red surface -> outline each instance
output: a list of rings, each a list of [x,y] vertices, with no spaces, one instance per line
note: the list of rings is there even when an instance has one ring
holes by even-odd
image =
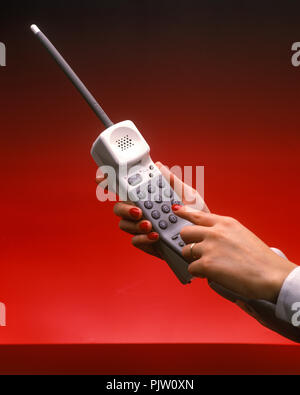
[[[288,18],[273,13],[255,14],[256,24],[241,11],[240,17],[227,19],[210,11],[194,13],[192,8],[182,13],[179,5],[171,11],[162,8],[159,15],[150,10],[139,10],[144,19],[131,17],[132,9],[108,12],[102,23],[97,23],[101,11],[85,10],[81,20],[79,7],[74,7],[74,18],[67,18],[67,11],[57,14],[50,8],[3,22],[3,40],[8,47],[7,68],[0,68],[1,88],[1,224],[0,247],[1,254],[0,299],[7,306],[7,327],[0,327],[0,344],[143,343],[243,343],[284,344],[292,343],[263,327],[243,312],[211,291],[200,279],[188,286],[182,286],[165,264],[134,249],[130,244],[130,237],[119,232],[117,219],[112,214],[112,203],[99,203],[95,196],[96,167],[89,154],[90,147],[102,127],[56,65],[27,28],[32,21],[40,25],[95,94],[115,122],[127,119],[133,120],[151,146],[153,159],[172,165],[205,165],[205,199],[212,211],[237,218],[270,245],[281,248],[293,262],[300,263],[299,236],[300,159],[299,154],[299,71],[290,65],[290,45],[296,38],[297,14],[291,11]],[[115,29],[111,28],[112,19],[116,21]]]

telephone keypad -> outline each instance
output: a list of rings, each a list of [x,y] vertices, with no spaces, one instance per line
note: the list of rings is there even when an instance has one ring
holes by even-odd
[[[152,222],[153,230],[160,234],[160,238],[170,246],[174,250],[181,255],[182,248],[185,244],[180,236],[180,232],[183,227],[191,223],[179,217],[172,213],[171,206],[173,204],[182,204],[177,195],[171,188],[167,181],[161,175],[141,185],[136,189],[136,193],[139,197],[139,200],[135,204],[142,209],[145,218]]]

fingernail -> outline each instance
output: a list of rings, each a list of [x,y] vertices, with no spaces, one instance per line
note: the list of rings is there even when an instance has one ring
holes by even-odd
[[[146,221],[144,221],[139,224],[139,228],[143,231],[148,231],[150,228],[150,226],[148,222]]]
[[[140,209],[133,207],[135,208],[131,208],[129,211],[130,215],[134,218],[138,218],[140,215]]]
[[[182,206],[178,204],[173,204],[172,206],[172,210],[175,211],[179,210]]]
[[[157,240],[159,236],[158,233],[152,232],[148,234],[147,233],[147,237],[151,240]]]

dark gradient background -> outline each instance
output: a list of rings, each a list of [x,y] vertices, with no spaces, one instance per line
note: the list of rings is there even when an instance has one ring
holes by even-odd
[[[213,212],[235,217],[252,230],[269,245],[281,248],[293,262],[300,263],[299,233],[300,211],[299,105],[300,68],[291,66],[291,44],[300,39],[298,2],[256,1],[87,1],[42,1],[10,2],[10,6],[0,6],[0,40],[7,45],[7,67],[0,68],[1,188],[1,228],[0,301],[7,305],[7,327],[0,329],[0,343],[103,343],[110,342],[267,343],[291,343],[265,328],[243,312],[211,291],[205,282],[199,280],[183,287],[164,263],[138,251],[131,246],[129,236],[118,231],[118,220],[112,213],[112,203],[100,203],[96,200],[95,165],[89,154],[91,144],[103,127],[30,30],[29,25],[35,22],[58,48],[98,99],[114,122],[132,119],[150,144],[153,158],[169,165],[205,165],[205,200]]]

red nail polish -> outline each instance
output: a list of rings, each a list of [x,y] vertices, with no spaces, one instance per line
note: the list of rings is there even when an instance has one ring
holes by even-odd
[[[142,231],[148,231],[150,227],[148,222],[146,221],[142,221],[144,222],[141,222],[139,226]]]
[[[134,218],[138,218],[140,215],[140,209],[133,207],[135,208],[131,208],[129,211],[130,215]]]
[[[172,206],[172,210],[175,211],[179,210],[182,206],[178,204],[173,204]]]
[[[148,234],[147,235],[150,240],[157,240],[159,236],[158,233],[152,232]]]

